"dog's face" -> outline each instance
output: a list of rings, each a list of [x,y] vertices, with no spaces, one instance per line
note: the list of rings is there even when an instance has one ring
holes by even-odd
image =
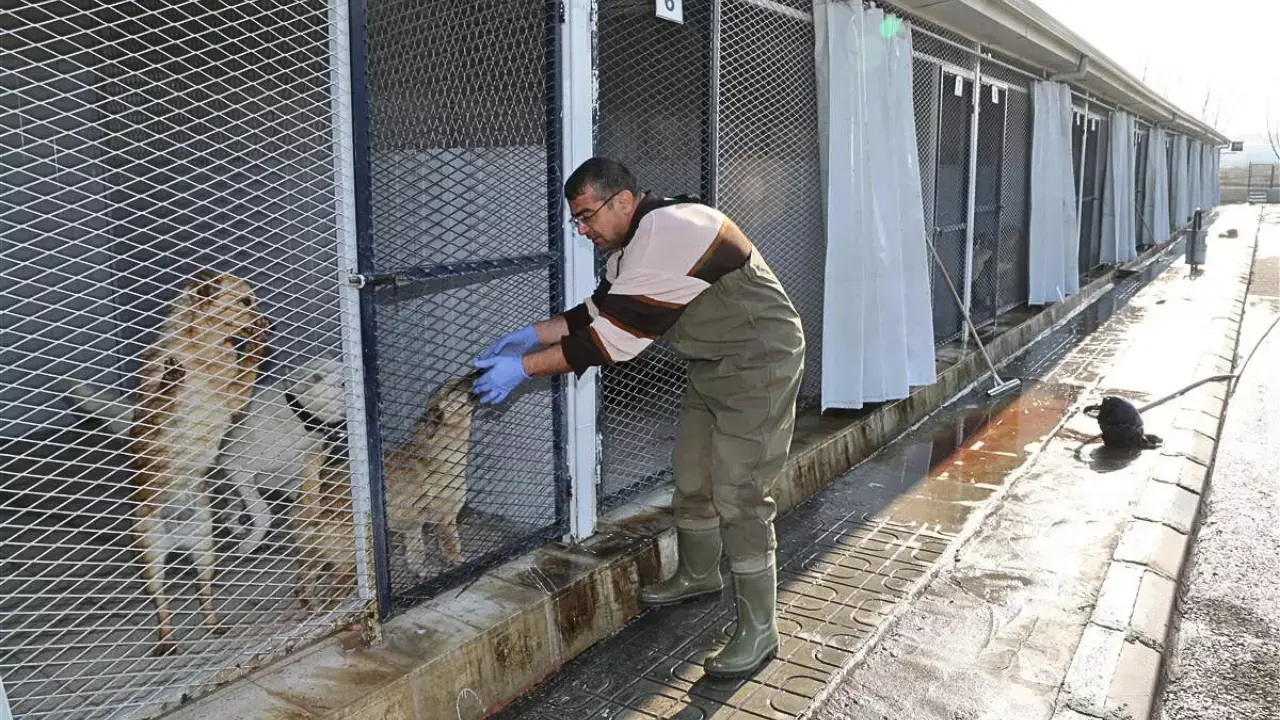
[[[426,419],[434,433],[446,428],[460,431],[469,430],[474,402],[471,385],[478,374],[473,373],[468,375],[450,380],[438,387],[430,397],[426,413]]]
[[[267,318],[260,312],[258,300],[250,285],[243,280],[230,274],[201,271],[194,276],[183,289],[180,302],[191,315],[190,322],[228,336],[265,343],[267,328]]]
[[[285,388],[297,398],[301,406],[325,424],[337,423],[344,419],[345,413],[344,367],[338,359],[327,357],[316,357],[292,370],[285,379]]]

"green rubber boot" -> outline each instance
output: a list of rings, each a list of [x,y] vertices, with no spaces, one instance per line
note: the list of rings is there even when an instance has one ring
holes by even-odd
[[[747,574],[734,573],[737,620],[736,630],[727,645],[719,651],[708,656],[705,662],[705,671],[708,675],[724,678],[741,678],[751,676],[778,653],[779,643],[776,615],[776,566],[772,565],[763,570]]]
[[[641,604],[651,606],[670,605],[712,594],[719,594],[723,588],[723,581],[720,570],[722,543],[719,529],[695,531],[677,529],[677,542],[678,564],[676,572],[670,579],[641,588],[637,596]]]

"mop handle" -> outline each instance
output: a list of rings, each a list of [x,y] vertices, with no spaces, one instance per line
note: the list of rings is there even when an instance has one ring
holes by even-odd
[[[926,235],[926,240],[934,257],[970,331],[974,338],[991,372],[999,383],[1000,379],[992,361],[984,346],[959,294],[950,277],[942,260],[939,256],[931,239]]]

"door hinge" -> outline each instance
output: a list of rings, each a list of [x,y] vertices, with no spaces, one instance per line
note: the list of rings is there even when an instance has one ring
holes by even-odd
[[[564,0],[559,0],[558,4],[558,19],[559,23],[564,24],[566,21],[566,9]]]
[[[349,272],[347,274],[347,283],[351,286],[361,290],[368,282],[368,278],[365,276],[357,272]]]

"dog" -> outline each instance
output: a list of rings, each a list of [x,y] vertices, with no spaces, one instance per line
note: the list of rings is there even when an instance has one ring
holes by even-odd
[[[299,501],[292,509],[290,523],[299,558],[299,580],[296,591],[299,602],[304,610],[332,608],[349,594],[356,580],[357,564],[350,490],[350,471],[345,459],[335,457],[324,450],[323,446],[314,446],[303,451],[298,492]],[[325,575],[330,580],[326,593],[322,582]]]
[[[244,502],[246,512],[251,518],[248,536],[237,545],[236,553],[248,554],[260,545],[270,528],[271,516],[258,489],[263,488],[299,494],[305,482],[312,491],[320,485],[319,469],[310,463],[309,455],[327,456],[328,450],[342,445],[345,420],[343,365],[335,358],[317,357],[307,361],[287,374],[281,382],[259,387],[255,392],[242,420],[229,430],[219,463]]]
[[[430,395],[425,412],[416,421],[406,442],[387,456],[384,466],[384,480],[388,525],[390,530],[403,536],[406,562],[419,579],[427,575],[427,550],[423,533],[423,524],[430,523],[443,556],[452,565],[462,564],[462,550],[457,520],[464,503],[467,490],[469,448],[474,402],[472,384],[478,372],[445,382]]]
[[[1137,407],[1122,398],[1111,396],[1105,396],[1100,405],[1092,405],[1084,408],[1085,415],[1096,418],[1100,428],[1104,446],[1113,450],[1132,452],[1161,447],[1163,440],[1154,434],[1145,434],[1144,424]]]
[[[182,288],[153,340],[141,355],[133,423],[128,429],[133,470],[134,532],[141,559],[144,584],[155,604],[159,634],[152,653],[165,656],[174,650],[172,616],[163,588],[164,567],[170,551],[189,550],[198,569],[200,607],[204,623],[217,635],[224,632],[212,602],[215,564],[212,510],[205,486],[206,474],[215,467],[223,437],[250,400],[267,342],[269,324],[250,285],[236,276],[206,270],[196,273]]]
[[[266,489],[298,494],[308,452],[324,454],[326,442],[332,450],[342,444],[345,421],[343,366],[338,359],[316,356],[291,371],[282,379],[272,384],[257,386],[241,419],[229,428],[224,439],[217,464],[244,502],[244,509],[250,520],[247,527],[237,529],[236,534],[247,535],[236,547],[235,553],[247,554],[257,549],[270,529],[271,516],[259,490]],[[78,409],[88,413],[114,434],[126,436],[133,423],[134,407],[104,390],[92,391],[84,384],[65,382],[62,388]],[[311,477],[311,488],[317,487],[320,479]]]

